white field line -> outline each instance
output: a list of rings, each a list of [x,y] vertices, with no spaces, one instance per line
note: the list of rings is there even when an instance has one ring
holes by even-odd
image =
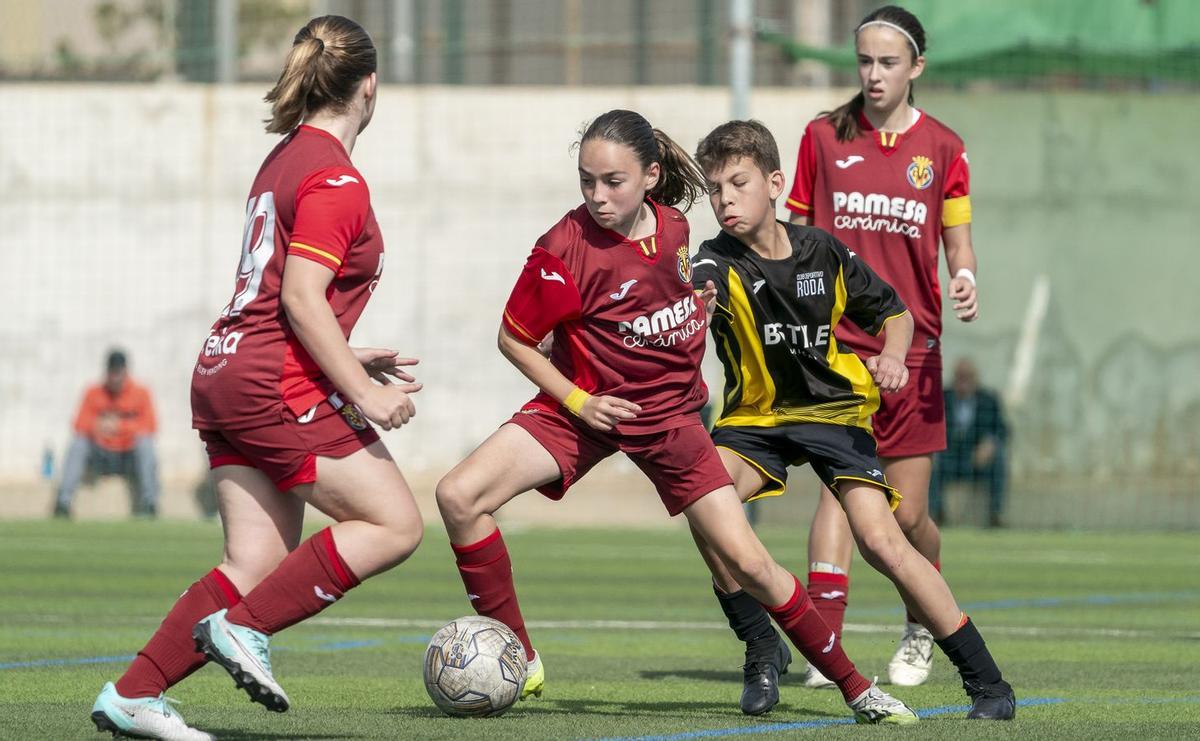
[[[1200,631],[1149,631],[1114,628],[1054,628],[988,625],[984,631],[989,634],[1031,637],[1137,639],[1200,639]],[[555,630],[681,630],[730,630],[726,624],[715,622],[595,620],[526,621],[528,628]],[[337,627],[390,628],[416,628],[436,630],[444,625],[445,621],[422,619],[359,618],[347,617],[315,617],[304,622],[307,624]],[[900,634],[901,624],[879,624],[845,623],[844,632],[875,634]]]

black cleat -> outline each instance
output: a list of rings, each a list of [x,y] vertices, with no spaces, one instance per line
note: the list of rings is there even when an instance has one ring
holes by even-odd
[[[988,685],[979,684],[972,682],[964,682],[964,688],[972,699],[972,706],[967,715],[967,719],[998,720],[1012,720],[1015,716],[1016,704],[1015,695],[1010,685],[1002,680],[996,683]]]
[[[744,686],[740,701],[740,707],[744,714],[757,716],[764,714],[771,710],[779,701],[778,679],[780,675],[786,674],[792,659],[791,653],[785,642],[776,635],[773,655],[768,658],[763,658],[761,649],[747,649],[747,661],[743,668],[744,674]]]

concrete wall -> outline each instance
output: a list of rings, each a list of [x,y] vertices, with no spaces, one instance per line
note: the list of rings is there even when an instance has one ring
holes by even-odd
[[[256,87],[0,85],[0,479],[36,479],[45,446],[60,455],[82,386],[99,375],[104,350],[115,343],[130,349],[133,370],[158,396],[164,468],[179,475],[199,474],[205,461],[190,425],[187,388],[194,359],[208,328],[232,290],[248,184],[274,139],[261,131],[263,89]],[[971,156],[983,319],[973,326],[947,328],[947,357],[970,351],[982,361],[985,381],[1004,388],[1035,275],[1049,276],[1052,308],[1039,331],[1038,359],[1052,371],[1038,374],[1017,417],[1027,430],[1018,467],[1078,465],[1078,474],[1119,460],[1148,470],[1166,449],[1181,473],[1200,459],[1200,335],[1194,323],[1200,304],[1190,286],[1200,267],[1197,165],[1189,123],[1200,111],[1195,99],[1139,96],[923,95],[921,104],[962,133]],[[582,122],[611,107],[634,107],[689,148],[728,113],[728,96],[713,89],[388,88],[353,157],[369,181],[389,252],[384,278],[353,339],[357,343],[389,346],[422,359],[418,422],[385,438],[404,467],[443,471],[464,455],[531,394],[531,388],[493,349],[501,307],[532,241],[579,200],[571,145]],[[848,96],[847,91],[757,90],[752,109],[777,134],[789,178],[804,124]],[[700,203],[692,212],[693,246],[716,230],[708,207]],[[1065,439],[1051,456],[1044,441]]]

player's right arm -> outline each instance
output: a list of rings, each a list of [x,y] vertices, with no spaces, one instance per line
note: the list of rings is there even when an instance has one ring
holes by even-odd
[[[692,261],[692,284],[705,308],[710,320],[719,303],[722,307],[728,307],[728,285],[727,268],[717,254],[704,243]]]
[[[811,224],[813,208],[813,196],[816,179],[816,169],[815,136],[812,130],[813,123],[810,123],[803,134],[799,150],[797,165],[793,181],[793,185],[786,202],[786,206],[791,213],[789,219],[791,223],[806,226]]]
[[[565,376],[537,347],[543,337],[562,322],[580,318],[582,300],[572,275],[560,259],[541,247],[534,247],[506,305],[498,338],[498,346],[501,352],[524,376],[595,430],[609,431],[621,421],[634,419],[641,410],[637,404],[612,396],[593,396]]]
[[[296,216],[284,268],[280,300],[292,331],[325,375],[345,398],[359,407],[367,418],[387,431],[407,423],[416,412],[409,394],[419,391],[422,385],[415,383],[376,385],[348,343],[325,294],[353,243],[361,233],[369,208],[369,194],[359,178],[347,183],[335,172],[323,170],[308,178],[297,193]]]

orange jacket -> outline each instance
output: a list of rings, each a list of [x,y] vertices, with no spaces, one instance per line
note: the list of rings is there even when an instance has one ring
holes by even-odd
[[[131,450],[134,446],[136,438],[155,433],[156,423],[150,392],[127,377],[119,395],[113,396],[100,384],[89,387],[85,393],[75,421],[74,427],[77,432],[90,438],[98,445],[106,449],[121,452]]]

